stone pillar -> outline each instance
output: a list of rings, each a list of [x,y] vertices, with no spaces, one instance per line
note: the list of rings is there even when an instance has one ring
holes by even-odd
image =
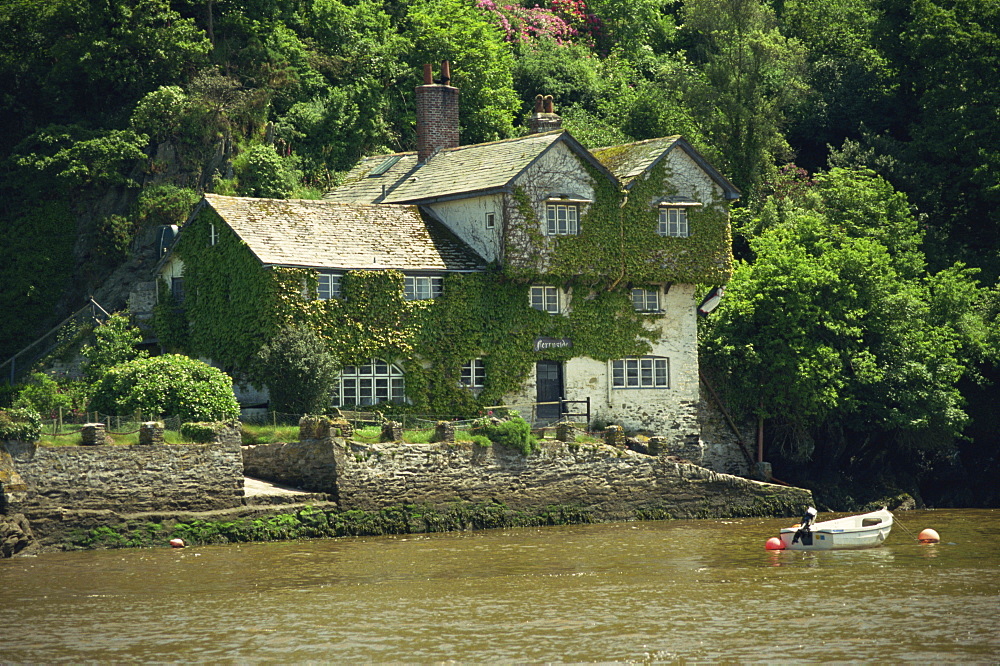
[[[440,442],[451,443],[455,441],[455,429],[453,423],[445,421],[439,421],[436,425],[434,439],[435,442]]]
[[[575,442],[579,433],[579,429],[572,424],[566,423],[559,423],[556,428],[556,440],[566,443]]]
[[[145,422],[140,424],[138,443],[140,445],[164,445],[164,424],[159,422]]]
[[[647,443],[647,448],[650,455],[664,455],[668,454],[667,443],[667,438],[660,436],[654,436],[649,439]]]
[[[403,437],[403,428],[400,422],[390,420],[383,423],[381,430],[380,442],[394,442],[401,441]]]
[[[82,426],[81,431],[81,445],[86,446],[102,445],[106,443],[106,435],[105,424],[101,423],[87,423]]]
[[[607,445],[614,446],[618,448],[625,448],[625,436],[623,426],[615,425],[609,425],[604,432],[604,440]]]

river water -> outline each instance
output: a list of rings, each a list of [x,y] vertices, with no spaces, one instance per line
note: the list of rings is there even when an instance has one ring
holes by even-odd
[[[395,537],[355,538],[191,548],[76,552],[0,560],[0,663],[104,662],[440,662],[623,662],[740,661],[995,662],[1000,660],[1000,510],[937,510],[900,513],[885,546],[865,551],[767,552],[763,543],[791,521],[768,519],[643,522]],[[918,545],[914,535],[928,526],[942,534],[940,545]]]

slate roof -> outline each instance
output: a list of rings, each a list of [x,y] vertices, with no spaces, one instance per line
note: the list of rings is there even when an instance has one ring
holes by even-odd
[[[614,174],[628,190],[636,178],[652,168],[671,150],[677,148],[685,151],[724,191],[727,199],[737,199],[740,195],[739,190],[719,172],[696,150],[682,136],[674,136],[657,138],[616,146],[598,148],[591,151],[595,158]]]
[[[347,204],[321,200],[291,200],[233,197],[205,193],[204,199],[247,245],[263,264],[270,265],[339,269],[396,269],[406,271],[472,271],[485,269],[485,261],[467,245],[438,222],[422,214],[416,206]]]
[[[606,171],[579,143],[562,129],[499,141],[441,150],[422,165],[417,163],[417,154],[412,152],[364,158],[348,175],[344,184],[325,195],[326,200],[346,202],[383,203],[425,203],[501,191],[555,143],[562,141],[601,170]],[[391,160],[395,160],[382,175],[369,175]]]

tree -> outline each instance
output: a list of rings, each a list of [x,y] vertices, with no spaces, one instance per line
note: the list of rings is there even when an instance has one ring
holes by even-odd
[[[917,455],[951,450],[967,420],[957,382],[989,353],[987,324],[974,305],[980,294],[972,271],[957,265],[935,275],[928,274],[916,248],[923,234],[908,213],[896,207],[885,182],[870,172],[835,170],[821,176],[816,190],[785,203],[781,215],[775,214],[777,202],[772,199],[762,207],[761,215],[772,220],[749,242],[756,260],[739,264],[720,308],[707,320],[702,342],[706,366],[719,380],[730,403],[739,413],[767,422],[770,452],[802,463],[818,477],[823,471],[840,470],[847,473],[893,468],[915,474]],[[868,211],[868,223],[851,215],[858,211]],[[887,220],[892,226],[891,233],[882,229]]]
[[[459,99],[462,143],[471,144],[506,138],[513,134],[513,121],[519,106],[512,79],[513,59],[512,50],[497,27],[492,24],[472,4],[462,0],[420,0],[410,5],[407,13],[408,29],[405,35],[414,43],[410,61],[415,74],[423,63],[436,63],[449,59],[452,64],[453,85],[462,91]]]
[[[340,369],[339,362],[316,332],[307,325],[284,328],[267,344],[262,347],[258,355],[257,377],[260,382],[268,387],[272,410],[295,414],[325,413],[329,407]]]
[[[782,133],[786,115],[804,92],[805,59],[801,43],[784,37],[778,30],[773,12],[759,0],[689,0],[683,7],[684,26],[694,43],[691,54],[703,77],[701,84],[693,89],[692,98],[708,134],[726,162],[721,165],[736,185],[749,195],[758,187],[765,176],[774,170],[775,160],[788,157],[789,147]]]
[[[149,354],[136,348],[142,341],[143,337],[138,328],[132,326],[127,313],[119,312],[112,315],[94,330],[95,345],[85,345],[80,351],[84,357],[83,372],[86,380],[93,383],[97,382],[109,369],[132,360],[146,358]]]
[[[135,359],[108,369],[97,384],[90,408],[105,414],[120,415],[141,414],[143,418],[159,418],[163,416],[176,416],[185,421],[206,421],[236,419],[239,415],[239,406],[234,395],[231,378],[223,372],[200,361],[179,355],[163,355],[155,357]]]

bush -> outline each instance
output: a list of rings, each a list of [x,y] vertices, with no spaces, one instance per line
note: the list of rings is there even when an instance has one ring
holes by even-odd
[[[26,441],[30,442],[39,440],[42,428],[41,416],[35,410],[29,407],[20,407],[0,411],[0,441],[9,440]]]
[[[65,392],[57,381],[45,373],[38,372],[32,374],[28,382],[21,386],[14,404],[18,407],[25,407],[46,415],[58,414],[60,408],[66,411],[73,409],[73,398]]]
[[[258,365],[256,374],[259,381],[267,386],[269,390],[271,408],[276,411],[296,414],[325,413],[330,404],[330,395],[335,388],[340,368],[337,360],[325,343],[313,329],[303,326],[284,328],[267,344],[262,347],[257,356]]]
[[[139,411],[145,418],[156,418],[165,415],[176,416],[186,421],[218,421],[239,418],[239,407],[233,392],[231,378],[223,372],[204,363],[184,356],[169,354],[155,357],[138,359],[113,367],[106,372],[97,385],[91,405],[92,409],[109,414],[132,414]]]
[[[211,422],[186,422],[181,425],[180,430],[180,434],[187,440],[197,443],[209,443],[213,441],[215,437],[215,423]]]
[[[233,162],[233,168],[238,180],[240,193],[245,196],[287,199],[299,183],[300,175],[294,166],[292,158],[281,158],[272,146],[257,145],[240,154]]]
[[[471,431],[474,436],[479,435],[485,436],[494,444],[516,450],[527,456],[538,449],[538,439],[531,434],[530,425],[523,418],[515,417],[508,420],[500,420],[493,418],[483,418],[474,422]]]

